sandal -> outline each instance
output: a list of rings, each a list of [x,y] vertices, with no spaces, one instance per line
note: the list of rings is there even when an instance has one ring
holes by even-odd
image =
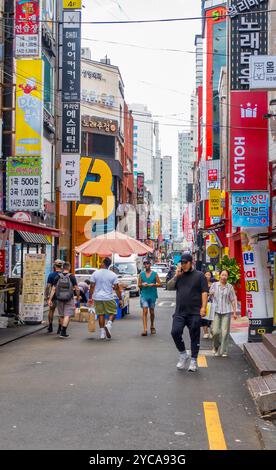
[[[151,329],[151,334],[153,334],[151,335],[156,334],[156,330],[153,326]]]
[[[147,332],[144,332],[140,335],[143,336],[147,336]]]

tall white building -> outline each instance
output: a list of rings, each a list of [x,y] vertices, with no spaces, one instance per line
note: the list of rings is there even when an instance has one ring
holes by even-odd
[[[151,182],[153,179],[153,133],[154,125],[152,115],[145,104],[133,104],[128,107],[132,112],[134,123],[133,141],[134,161],[134,175],[137,176],[137,172],[143,172],[145,176],[145,182]]]
[[[178,135],[178,188],[179,210],[179,220],[180,234],[183,234],[182,227],[182,220],[185,209],[187,205],[187,194],[188,176],[191,170],[193,163],[193,155],[191,143],[191,132],[180,132]]]

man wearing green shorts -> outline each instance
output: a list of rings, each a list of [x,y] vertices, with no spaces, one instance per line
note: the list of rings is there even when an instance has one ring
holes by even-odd
[[[117,275],[112,271],[108,269],[111,264],[111,260],[106,257],[103,261],[99,270],[94,272],[91,278],[89,301],[90,305],[93,297],[95,310],[99,320],[100,334],[100,339],[104,340],[106,337],[111,340],[111,328],[117,312],[117,306],[116,301],[114,298],[114,289],[119,299],[120,307],[123,307],[122,295]],[[105,324],[105,315],[109,315],[109,320]]]

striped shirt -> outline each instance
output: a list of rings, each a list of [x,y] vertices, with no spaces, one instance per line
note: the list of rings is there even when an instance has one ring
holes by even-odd
[[[232,303],[235,302],[237,305],[236,295],[234,289],[232,285],[228,283],[225,285],[223,285],[219,282],[215,282],[210,289],[210,295],[213,295],[214,303],[215,304],[214,311],[219,314],[228,314],[233,312],[234,310]]]

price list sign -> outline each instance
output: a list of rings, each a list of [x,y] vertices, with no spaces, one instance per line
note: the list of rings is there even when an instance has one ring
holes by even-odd
[[[41,209],[41,166],[42,162],[40,157],[11,157],[7,159],[7,210],[14,212],[22,210],[33,212]]]
[[[35,321],[39,322],[43,320],[44,300],[45,278],[45,271],[46,259],[45,254],[26,254],[25,257],[24,269],[23,284],[23,306],[22,319],[26,321]]]

